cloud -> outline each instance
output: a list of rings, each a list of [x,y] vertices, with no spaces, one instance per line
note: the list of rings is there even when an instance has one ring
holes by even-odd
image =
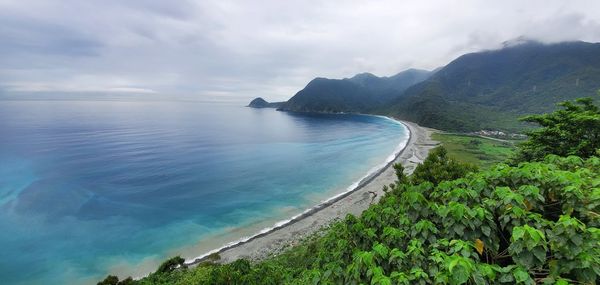
[[[5,57],[9,55],[14,56],[16,55],[21,56],[33,55],[46,56],[89,56],[98,55],[99,50],[102,46],[101,42],[93,37],[84,34],[74,28],[52,22],[26,17],[19,17],[11,14],[3,9],[0,13],[0,38],[3,38],[3,43],[0,47],[0,56]]]
[[[464,53],[501,47],[503,42],[523,36],[549,42],[568,40],[600,41],[600,1],[480,1],[476,0],[454,1],[340,1],[288,0],[239,1],[227,0],[186,1],[52,0],[44,1],[22,0],[2,0],[0,4],[0,88],[4,93],[51,90],[55,92],[154,92],[170,96],[221,97],[246,99],[259,96],[272,100],[286,100],[315,76],[342,78],[361,72],[390,75],[408,68],[433,69]]]
[[[28,84],[20,84],[13,86],[9,86],[3,91],[14,92],[25,92],[29,93],[34,92],[59,92],[82,93],[124,93],[147,94],[154,94],[158,93],[155,90],[142,88],[121,86],[109,87],[111,86],[90,86],[90,85],[82,87],[81,86],[63,85]]]

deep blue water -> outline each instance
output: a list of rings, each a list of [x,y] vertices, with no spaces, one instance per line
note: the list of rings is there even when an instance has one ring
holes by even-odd
[[[252,109],[239,106],[192,102],[58,101],[0,101],[0,243],[3,247],[0,262],[1,284],[59,284],[94,283],[110,272],[122,274],[143,274],[163,259],[176,254],[191,257],[236,238],[239,229],[258,227],[288,218],[319,201],[342,191],[386,159],[406,137],[405,127],[384,118],[355,115],[304,115],[279,112],[272,109]]]

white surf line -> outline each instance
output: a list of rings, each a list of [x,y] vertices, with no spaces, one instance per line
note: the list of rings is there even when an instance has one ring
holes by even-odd
[[[389,117],[376,115],[368,115],[387,119],[403,126],[408,135],[408,137],[400,142],[394,151],[394,153],[387,157],[385,162],[373,168],[363,177],[349,186],[345,191],[329,198],[293,217],[289,219],[280,221],[276,223],[271,227],[264,228],[254,235],[244,237],[201,255],[190,260],[185,261],[185,265],[194,265],[206,260],[208,256],[216,253],[220,253],[232,248],[236,247],[266,235],[270,233],[299,221],[331,205],[363,187],[369,183],[391,166],[396,159],[402,154],[411,138],[412,134],[409,127],[402,122]]]

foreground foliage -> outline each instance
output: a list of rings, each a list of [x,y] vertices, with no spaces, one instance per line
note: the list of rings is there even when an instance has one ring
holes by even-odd
[[[436,187],[430,182],[413,185],[399,185],[378,204],[365,211],[360,218],[349,217],[334,227],[318,246],[319,257],[313,266],[315,279],[324,284],[427,284],[431,283],[452,284],[474,283],[483,284],[553,282],[573,280],[593,284],[600,275],[600,233],[598,229],[598,207],[600,203],[600,159],[594,157],[584,161],[576,157],[561,158],[550,155],[545,162],[526,163],[513,167],[501,164],[488,171],[468,175],[464,178],[443,182]]]

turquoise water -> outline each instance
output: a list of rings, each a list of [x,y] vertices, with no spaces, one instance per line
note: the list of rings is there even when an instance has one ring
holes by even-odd
[[[326,198],[343,191],[387,159],[407,136],[404,126],[384,118],[356,115],[307,115],[279,112],[272,109],[252,109],[234,105],[167,101],[143,102],[109,101],[0,101],[0,243],[3,247],[0,269],[2,284],[93,284],[110,272],[122,275],[142,275],[153,269],[161,260],[176,254],[193,257],[296,214]]]

